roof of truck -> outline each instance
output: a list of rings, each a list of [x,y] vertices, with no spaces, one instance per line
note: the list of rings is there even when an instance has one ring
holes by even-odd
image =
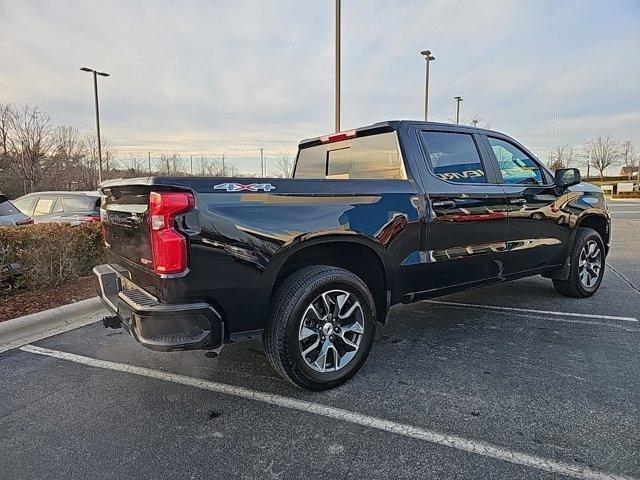
[[[371,134],[380,133],[387,131],[397,130],[401,124],[407,123],[414,124],[422,124],[427,126],[436,127],[458,128],[467,130],[471,129],[479,132],[501,134],[500,132],[472,126],[448,123],[404,119],[406,120],[391,120],[378,122],[368,125],[344,131],[331,133],[330,134],[304,139],[299,142],[299,147],[307,147],[323,143],[324,140],[331,136],[356,132],[359,134]]]

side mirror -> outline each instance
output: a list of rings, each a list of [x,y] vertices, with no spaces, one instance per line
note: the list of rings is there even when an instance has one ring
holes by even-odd
[[[555,182],[557,186],[562,187],[568,187],[577,184],[581,182],[581,175],[579,169],[575,168],[568,168],[564,169],[559,169],[555,171]]]

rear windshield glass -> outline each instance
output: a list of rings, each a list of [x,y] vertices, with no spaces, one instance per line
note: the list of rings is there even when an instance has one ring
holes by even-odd
[[[4,216],[13,215],[20,213],[18,209],[13,206],[10,201],[6,201],[2,203],[0,203],[0,216]]]
[[[323,179],[405,179],[406,175],[402,164],[395,131],[346,140],[338,142],[300,149],[294,174],[294,178]]]

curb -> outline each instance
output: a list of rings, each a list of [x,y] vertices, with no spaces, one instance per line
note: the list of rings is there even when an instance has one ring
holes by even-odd
[[[0,353],[9,350],[25,345],[29,343],[90,324],[103,319],[101,318],[109,313],[98,296],[92,298],[25,316],[4,321],[0,323]]]

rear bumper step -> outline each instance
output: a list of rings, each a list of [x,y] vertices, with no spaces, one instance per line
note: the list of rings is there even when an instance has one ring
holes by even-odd
[[[177,304],[169,304],[161,303],[149,293],[131,282],[127,270],[118,265],[98,265],[93,270],[99,281],[99,295],[108,308],[120,318],[122,325],[139,343],[148,348],[156,350],[213,349],[221,346],[224,336],[224,327],[220,316],[213,307],[204,302]]]

